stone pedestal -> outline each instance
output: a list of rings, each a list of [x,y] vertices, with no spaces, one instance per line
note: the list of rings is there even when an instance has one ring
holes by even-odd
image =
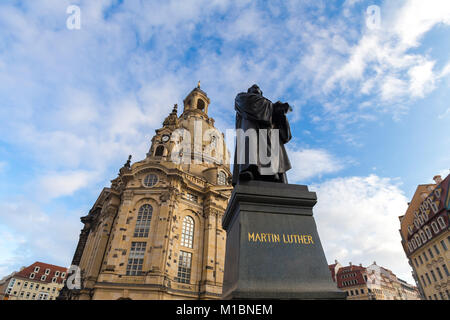
[[[223,299],[345,299],[346,294],[338,289],[332,279],[319,237],[313,215],[312,209],[317,201],[316,193],[308,191],[307,186],[257,181],[236,185],[223,218],[222,224],[227,233]]]

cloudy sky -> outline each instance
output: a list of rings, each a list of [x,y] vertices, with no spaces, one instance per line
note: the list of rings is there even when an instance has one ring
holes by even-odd
[[[400,244],[398,216],[402,215],[417,185],[431,182],[434,174],[448,175],[450,166],[450,55],[450,2],[446,0],[351,0],[341,1],[301,0],[263,1],[187,0],[179,1],[59,0],[5,1],[0,2],[0,277],[36,260],[69,267],[82,225],[78,218],[86,215],[104,186],[108,185],[131,153],[135,162],[144,158],[155,130],[176,103],[182,106],[182,100],[200,80],[211,101],[209,111],[221,131],[234,127],[234,96],[257,82],[268,99],[288,101],[294,106],[294,112],[289,115],[294,138],[289,144],[289,154],[294,167],[289,174],[290,183],[308,184],[319,195],[315,216],[328,261],[368,265],[374,261],[390,269],[400,277],[412,283],[410,270]],[[77,5],[81,11],[81,29],[67,28],[71,16],[70,5]]]

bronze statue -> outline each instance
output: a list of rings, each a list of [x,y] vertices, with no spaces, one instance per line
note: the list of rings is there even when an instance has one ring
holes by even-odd
[[[256,84],[248,89],[247,93],[242,92],[237,95],[235,99],[237,141],[234,160],[233,177],[232,186],[244,181],[255,180],[269,181],[283,183],[288,183],[286,173],[291,167],[287,153],[284,146],[292,137],[288,120],[286,114],[292,110],[289,104],[280,102],[273,103],[264,97],[262,92]],[[264,156],[270,157],[269,163]]]

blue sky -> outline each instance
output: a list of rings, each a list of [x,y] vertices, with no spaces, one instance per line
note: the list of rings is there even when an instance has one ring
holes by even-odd
[[[450,166],[450,137],[448,133],[450,117],[450,3],[445,0],[366,1],[362,0],[330,1],[224,1],[220,0],[148,1],[87,1],[38,0],[34,1],[1,1],[0,6],[0,277],[36,260],[69,267],[81,227],[79,217],[86,215],[102,188],[108,185],[131,153],[134,161],[143,159],[150,146],[151,138],[175,103],[182,105],[182,100],[199,81],[211,100],[209,111],[221,131],[234,127],[233,101],[237,93],[257,82],[268,99],[289,101],[295,110],[289,115],[294,137],[288,148],[294,167],[289,174],[290,182],[306,184],[319,194],[315,214],[328,262],[371,264],[374,260],[411,283],[410,270],[400,244],[398,216],[402,215],[417,185],[431,182],[435,174],[448,175]],[[68,5],[78,5],[81,10],[81,29],[69,30],[66,26]],[[372,5],[380,6],[380,23],[374,27],[366,22],[366,9]]]

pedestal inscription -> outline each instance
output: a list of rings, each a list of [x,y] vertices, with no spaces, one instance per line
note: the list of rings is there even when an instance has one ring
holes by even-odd
[[[236,185],[223,219],[223,227],[227,232],[227,240],[223,294],[224,299],[345,299],[345,293],[338,290],[331,277],[312,213],[312,209],[316,202],[316,194],[308,191],[306,186],[257,181],[249,181],[248,183]]]

